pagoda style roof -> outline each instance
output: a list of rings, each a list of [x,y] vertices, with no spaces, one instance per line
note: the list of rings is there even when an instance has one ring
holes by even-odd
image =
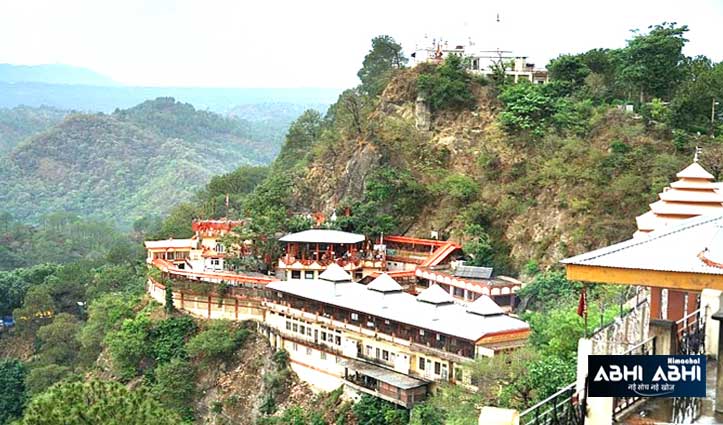
[[[281,242],[304,243],[321,243],[344,244],[353,244],[365,241],[364,235],[335,230],[319,229],[311,229],[300,232],[285,235],[279,239]]]
[[[683,170],[677,173],[676,177],[683,179],[692,179],[713,180],[714,176],[707,171],[697,162],[694,162]]]
[[[383,293],[398,292],[402,291],[403,288],[391,277],[386,273],[382,273],[366,286],[368,289]]]
[[[482,295],[476,300],[467,306],[467,312],[477,314],[483,316],[492,316],[502,314],[504,314],[504,312],[500,306],[496,303],[487,295]]]
[[[453,303],[454,301],[453,297],[446,291],[437,284],[433,284],[428,288],[422,291],[417,297],[417,301],[419,301],[431,304],[438,305]]]
[[[723,214],[723,194],[718,183],[713,182],[714,176],[708,172],[697,162],[694,162],[676,175],[680,179],[667,187],[659,195],[659,200],[650,204],[650,210],[636,218],[638,228],[634,237],[644,237],[650,232],[688,218],[703,215],[712,215]]]
[[[346,272],[343,268],[335,263],[331,263],[324,272],[321,273],[318,277],[319,279],[327,281],[336,283],[341,282],[351,282],[352,278],[350,274]]]

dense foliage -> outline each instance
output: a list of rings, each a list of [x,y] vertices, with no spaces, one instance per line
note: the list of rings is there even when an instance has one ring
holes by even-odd
[[[162,216],[179,202],[188,199],[214,175],[231,171],[243,164],[259,165],[270,162],[278,151],[278,140],[251,138],[247,122],[199,110],[170,98],[160,98],[110,115],[71,115],[64,121],[18,146],[2,163],[0,174],[7,188],[0,196],[4,209],[17,217],[37,222],[41,216],[52,211],[62,210],[84,216],[111,220],[127,227],[135,220],[150,215]]]
[[[43,107],[33,108],[25,106],[18,106],[11,109],[6,109],[0,108],[0,157],[11,151],[21,142],[32,135],[42,132],[61,122],[69,112],[67,111],[49,107]]]

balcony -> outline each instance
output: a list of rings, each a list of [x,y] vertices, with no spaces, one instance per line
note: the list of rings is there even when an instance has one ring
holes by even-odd
[[[425,400],[427,395],[428,383],[422,380],[378,366],[365,362],[350,359],[340,362],[344,368],[344,380],[346,385],[358,391],[380,398],[408,409]]]

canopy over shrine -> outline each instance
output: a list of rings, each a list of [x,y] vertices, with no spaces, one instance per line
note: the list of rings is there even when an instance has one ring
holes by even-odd
[[[723,290],[723,215],[710,216],[706,215],[685,220],[650,233],[646,238],[635,238],[563,260],[569,279],[591,282],[638,285],[694,291],[700,291],[707,288],[719,290]]]

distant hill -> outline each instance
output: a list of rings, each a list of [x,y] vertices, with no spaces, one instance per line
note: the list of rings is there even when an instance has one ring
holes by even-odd
[[[69,112],[51,107],[32,107],[20,106],[10,109],[0,108],[0,157],[7,153],[23,140],[37,133],[44,131],[61,122]]]
[[[60,64],[26,65],[0,64],[0,81],[11,83],[29,83],[27,82],[40,83],[74,85],[111,86],[119,84],[110,78],[89,69]]]
[[[327,106],[335,101],[342,90],[325,88],[218,88],[164,87],[96,86],[38,83],[32,82],[11,83],[0,80],[0,108],[12,108],[20,105],[35,106],[47,105],[61,109],[111,113],[117,108],[129,108],[146,100],[161,97],[170,97],[193,104],[197,109],[226,114],[237,105],[245,105],[262,103],[272,105],[276,104],[319,105]]]
[[[137,218],[151,214],[164,214],[173,206],[189,197],[215,175],[228,172],[243,164],[267,164],[276,154],[281,143],[271,135],[262,138],[263,132],[250,122],[195,109],[192,105],[177,102],[171,98],[161,98],[109,114],[73,114],[57,125],[17,146],[0,164],[0,177],[6,190],[0,192],[0,209],[30,222],[52,211],[64,211],[80,215],[113,221],[125,227]]]

